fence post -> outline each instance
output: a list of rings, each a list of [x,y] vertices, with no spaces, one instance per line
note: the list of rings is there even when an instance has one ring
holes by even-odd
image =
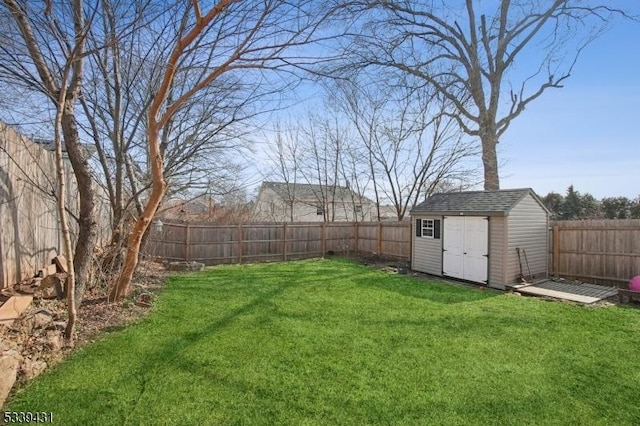
[[[557,224],[553,226],[553,272],[555,277],[559,277],[559,266],[560,248],[559,227]]]
[[[237,241],[238,247],[237,246],[238,256],[238,263],[240,264],[242,263],[243,247],[243,239],[242,224],[239,224],[238,227]]]
[[[185,235],[185,261],[189,261],[190,259],[190,248],[191,238],[190,234],[191,228],[189,223],[187,223]]]
[[[286,261],[287,259],[287,224],[285,223],[283,223],[283,260]]]
[[[377,252],[378,256],[382,256],[382,222],[378,220],[377,233]]]

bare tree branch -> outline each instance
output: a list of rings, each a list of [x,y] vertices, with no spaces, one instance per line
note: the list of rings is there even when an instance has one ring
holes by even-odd
[[[354,59],[343,70],[359,67],[390,68],[417,77],[433,87],[455,107],[455,111],[444,113],[454,119],[466,134],[480,138],[485,169],[485,189],[499,189],[499,182],[496,146],[511,122],[521,114],[529,104],[549,89],[562,87],[583,49],[600,34],[613,17],[631,18],[623,11],[596,1],[562,0],[543,2],[528,0],[501,0],[492,13],[489,6],[480,6],[472,0],[458,1],[400,1],[386,0],[367,2],[361,11],[363,24],[359,35],[353,38],[353,44],[348,51]],[[504,86],[517,59],[526,54],[543,64],[555,63],[564,65],[565,71],[546,70],[546,77],[537,74],[523,81],[519,94],[512,91],[506,103],[500,98],[505,94]],[[542,59],[531,50],[535,42],[547,42],[542,48]]]

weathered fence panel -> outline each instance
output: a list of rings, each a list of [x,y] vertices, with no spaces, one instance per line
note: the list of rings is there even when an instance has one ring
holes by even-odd
[[[401,222],[400,224],[392,226],[386,226],[386,222],[380,222],[380,249],[379,251],[387,256],[401,258],[410,258],[410,254],[409,250],[411,246],[411,227],[409,222]]]
[[[573,278],[600,284],[616,285],[625,287],[631,277],[640,275],[640,219],[615,220],[595,220],[555,221],[551,223],[552,228],[549,236],[550,244],[550,262],[552,273],[558,276]]]
[[[322,243],[323,227],[317,226],[309,226],[292,223],[286,225],[286,250],[285,258],[290,259],[321,256],[323,252],[322,249]]]
[[[148,255],[173,260],[193,260],[208,264],[235,263],[295,259],[321,256],[326,252],[372,254],[408,261],[410,256],[411,227],[409,222],[335,222],[331,223],[294,223],[225,225],[165,224],[162,233],[152,232],[146,251]],[[597,283],[624,286],[632,276],[640,275],[640,220],[601,220],[597,221],[552,221],[549,236],[549,263],[552,274]]]
[[[329,222],[325,224],[325,251],[331,251],[337,253],[345,253],[357,251],[355,245],[356,238],[355,237],[355,224],[350,222]]]
[[[60,252],[62,242],[54,194],[56,190],[55,154],[20,134],[7,125],[0,123],[0,288],[6,287],[32,276]],[[66,206],[71,212],[78,213],[78,201],[77,188],[70,164],[65,161],[65,171],[67,194]],[[104,192],[98,187],[100,232],[99,241],[103,241],[110,226],[109,221],[108,203],[103,199]],[[70,225],[73,241],[76,242],[77,226],[72,219]]]
[[[358,247],[361,252],[366,253],[373,253],[378,252],[378,240],[377,233],[379,229],[379,226],[377,222],[364,222],[358,224]]]
[[[409,260],[410,234],[410,224],[406,222],[397,223],[339,222],[315,223],[254,223],[234,225],[163,223],[162,231],[152,230],[145,251],[148,256],[172,260],[198,261],[208,265],[295,259],[317,257],[329,252],[340,253],[368,253],[405,260]]]
[[[59,231],[55,199],[50,195],[55,188],[55,165],[53,154],[38,146],[9,127],[0,122],[0,268],[2,272],[0,279],[0,289],[30,276],[47,264],[59,251],[61,242]],[[77,197],[74,193],[69,171],[67,169],[66,180],[69,196],[67,200],[71,209],[77,209]]]

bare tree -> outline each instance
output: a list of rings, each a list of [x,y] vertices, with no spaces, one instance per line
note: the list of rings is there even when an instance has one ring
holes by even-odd
[[[323,216],[323,221],[330,222],[338,220],[362,220],[369,215],[362,207],[368,201],[363,195],[367,190],[369,179],[358,170],[357,153],[358,149],[354,145],[349,126],[337,112],[335,107],[327,104],[320,112],[309,112],[306,118],[298,121],[297,125],[300,149],[301,154],[298,163],[301,180],[309,185],[310,189],[313,193],[318,210]]]
[[[340,161],[338,165],[340,175],[348,190],[343,197],[344,216],[348,217],[353,213],[353,220],[357,222],[359,221],[380,220],[380,206],[377,199],[373,206],[369,205],[371,201],[365,196],[373,186],[374,192],[378,192],[375,187],[372,175],[368,173],[368,169],[361,159],[366,158],[366,152],[361,145],[358,145],[351,134],[341,148]],[[347,208],[352,209],[352,212],[346,210]],[[375,208],[375,213],[370,209]],[[345,133],[349,130],[344,129]]]
[[[296,193],[296,189],[299,182],[301,172],[299,163],[302,150],[299,137],[301,131],[297,126],[289,124],[277,123],[275,128],[274,143],[269,143],[266,151],[267,161],[270,166],[270,170],[263,174],[263,178],[267,180],[274,180],[283,184],[284,188],[281,205],[273,205],[265,206],[258,212],[261,219],[269,218],[274,221],[286,216],[290,222],[294,222],[295,218],[295,204],[299,201]]]
[[[269,76],[264,74],[264,70],[287,67],[296,60],[294,47],[309,43],[314,33],[327,16],[327,11],[314,1],[291,2],[275,0],[241,2],[230,0],[219,0],[207,11],[202,10],[199,2],[194,0],[186,4],[174,23],[176,30],[168,57],[161,67],[160,80],[154,90],[147,117],[146,130],[152,183],[146,204],[141,215],[137,219],[128,240],[125,262],[117,282],[109,296],[109,300],[120,300],[130,292],[130,284],[138,259],[140,243],[165,193],[167,186],[164,174],[163,133],[170,129],[172,122],[189,101],[195,98],[207,88],[230,77],[237,76],[239,81],[245,84],[252,84],[257,93],[266,85],[272,83]],[[293,56],[285,56],[289,49],[293,50]],[[177,82],[186,82],[178,87]]]
[[[67,277],[65,288],[67,299],[67,305],[68,319],[65,331],[65,339],[69,344],[73,344],[73,339],[77,315],[75,300],[76,275],[74,269],[72,242],[66,205],[66,198],[65,170],[62,151],[62,122],[63,108],[57,107],[56,111],[54,131],[55,158],[57,181],[57,207],[63,243],[63,253],[67,261]],[[69,71],[71,63],[69,63],[64,72],[60,86],[61,88],[57,105],[61,106],[65,104],[65,100],[69,87],[68,81]]]
[[[0,44],[0,78],[9,79],[18,85],[41,94],[55,107],[56,113],[55,127],[57,136],[61,130],[66,149],[76,177],[80,202],[78,221],[78,235],[73,258],[69,255],[70,279],[68,295],[70,303],[70,315],[74,314],[74,308],[81,303],[85,288],[89,280],[94,247],[97,239],[97,226],[95,212],[95,196],[90,168],[80,142],[75,107],[81,89],[84,67],[86,31],[90,23],[86,19],[82,1],[76,0],[68,4],[46,2],[42,4],[15,0],[3,0],[3,19],[11,22],[6,28],[12,30],[12,43]],[[73,316],[67,329],[67,340],[72,338]],[[59,208],[65,230],[64,209]],[[65,187],[58,187],[62,192]]]
[[[360,221],[370,218],[370,211],[363,207],[371,202],[363,195],[371,185],[368,172],[362,170],[360,159],[362,152],[354,145],[349,126],[334,109],[327,106],[319,111],[305,113],[302,118],[292,119],[287,125],[277,124],[276,129],[275,140],[266,151],[267,161],[272,168],[263,176],[270,180],[274,179],[278,181],[279,200],[273,203],[272,218],[280,220],[285,214],[290,221],[298,220],[301,213],[305,210],[308,214],[321,215],[323,221],[349,220]],[[259,205],[260,215],[264,217],[270,217],[265,206]]]
[[[337,82],[333,91],[335,103],[356,130],[366,151],[365,160],[375,186],[376,202],[379,206],[382,200],[388,200],[394,206],[398,220],[402,220],[410,208],[416,204],[421,196],[431,194],[445,180],[463,176],[470,178],[473,174],[464,165],[464,160],[476,154],[469,141],[464,139],[455,122],[448,114],[452,104],[429,86],[423,87],[407,83],[407,78],[402,78],[399,84],[368,84],[363,80]],[[384,81],[391,81],[389,76],[385,76]]]
[[[420,0],[404,1],[367,1],[367,23],[355,42],[352,52],[359,66],[376,66],[396,69],[413,76],[434,87],[456,107],[450,115],[467,134],[479,138],[481,142],[485,189],[500,189],[496,147],[501,137],[514,119],[520,115],[529,104],[551,88],[560,88],[570,75],[581,51],[603,31],[613,14],[625,15],[600,1],[568,0],[502,0],[492,7],[473,0],[445,1]],[[513,70],[524,56],[533,63],[527,71],[528,76],[517,75]],[[460,101],[469,98],[470,104]]]
[[[305,126],[302,127],[304,149],[301,158],[301,169],[304,180],[309,184],[316,185],[311,187],[317,202],[318,211],[321,211],[324,222],[330,222],[335,221],[336,211],[335,207],[336,203],[337,187],[339,185],[338,174],[341,151],[340,139],[332,135],[332,129],[327,118],[310,112]]]
[[[167,60],[174,37],[172,16],[181,12],[181,4],[160,4],[148,1],[105,0],[100,3],[101,12],[88,37],[89,46],[97,52],[88,58],[86,89],[81,99],[86,118],[85,132],[95,140],[99,163],[99,180],[103,183],[108,194],[113,215],[111,249],[104,253],[108,257],[120,257],[113,250],[119,251],[125,224],[134,218],[134,207],[139,215],[142,211],[141,198],[151,183],[147,165],[148,153],[145,129],[147,119],[146,114],[162,70],[162,64]],[[164,174],[167,181],[167,197],[180,193],[189,192],[188,197],[197,197],[204,191],[222,195],[237,186],[239,166],[234,158],[243,146],[243,137],[249,127],[240,130],[238,124],[255,114],[253,108],[261,96],[246,97],[241,83],[228,76],[204,88],[185,103],[162,130],[160,147],[164,160]],[[191,83],[183,77],[187,74],[176,77],[168,91],[167,97],[170,101],[178,93],[184,92]],[[226,168],[211,168],[211,162],[228,164]]]
[[[112,242],[121,238],[123,219],[129,203],[133,201],[137,209],[141,209],[131,155],[131,146],[144,137],[144,109],[149,105],[149,94],[144,94],[146,79],[152,77],[145,67],[146,58],[155,50],[147,47],[140,32],[150,18],[150,6],[145,2],[127,2],[106,0],[99,3],[100,11],[95,24],[88,34],[88,44],[95,54],[88,56],[85,89],[80,99],[86,119],[83,129],[94,141],[101,171],[98,175],[108,194],[112,213]]]

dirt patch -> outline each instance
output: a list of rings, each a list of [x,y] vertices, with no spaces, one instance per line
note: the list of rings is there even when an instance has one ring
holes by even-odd
[[[354,255],[344,256],[344,257],[355,261],[371,268],[384,270],[391,273],[398,273],[403,274],[412,273],[409,268],[409,262],[405,260],[394,259],[387,257],[383,257],[372,254],[358,254]]]
[[[108,288],[95,288],[88,290],[78,312],[78,321],[76,331],[75,344],[73,348],[64,345],[63,335],[67,317],[66,304],[63,300],[47,300],[37,296],[26,312],[9,326],[0,327],[0,353],[4,350],[16,350],[22,357],[23,361],[17,375],[17,379],[13,391],[41,373],[46,368],[55,364],[79,348],[96,339],[99,333],[121,329],[147,314],[152,306],[158,292],[163,288],[166,281],[166,271],[163,265],[151,262],[144,262],[138,269],[134,277],[132,296],[122,302],[114,303],[107,302]],[[25,282],[14,285],[14,289],[25,288]]]

